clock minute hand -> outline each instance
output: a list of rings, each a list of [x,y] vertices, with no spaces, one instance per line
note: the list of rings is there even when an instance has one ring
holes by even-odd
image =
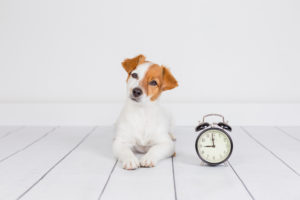
[[[212,133],[212,140],[213,144],[212,147],[215,147],[214,140],[214,135]]]
[[[205,145],[207,146],[203,146],[206,147],[215,147],[212,145]]]

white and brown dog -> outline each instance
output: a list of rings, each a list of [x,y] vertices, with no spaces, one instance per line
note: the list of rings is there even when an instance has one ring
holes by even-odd
[[[140,55],[131,59],[125,59],[121,64],[128,74],[127,83],[127,101],[120,115],[116,125],[116,136],[113,143],[113,150],[114,154],[122,163],[123,169],[135,169],[139,167],[154,167],[159,160],[172,156],[175,152],[175,148],[172,136],[170,134],[171,123],[168,114],[159,106],[158,101],[160,94],[164,91],[172,89],[178,86],[177,81],[166,67],[145,60],[144,55]],[[134,153],[135,151],[146,154],[139,160]]]

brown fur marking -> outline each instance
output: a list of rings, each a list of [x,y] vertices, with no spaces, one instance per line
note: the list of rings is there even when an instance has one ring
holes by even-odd
[[[178,86],[178,82],[177,81],[171,73],[169,69],[164,66],[162,66],[163,70],[163,87],[162,89],[163,91],[172,89]]]
[[[128,74],[129,74],[140,64],[144,63],[146,58],[145,57],[146,56],[142,55],[143,54],[137,56],[133,58],[128,59],[130,58],[125,59],[122,63],[123,68],[125,69]]]
[[[154,64],[149,67],[149,68],[140,84],[144,89],[147,95],[151,97],[151,101],[153,101],[157,99],[163,91],[172,89],[178,86],[178,84],[176,80],[171,73],[166,67],[157,65],[158,64]],[[149,85],[149,84],[152,80],[156,80],[157,84],[156,86]]]

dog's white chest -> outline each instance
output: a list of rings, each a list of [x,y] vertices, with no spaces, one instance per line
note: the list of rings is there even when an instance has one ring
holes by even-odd
[[[156,130],[159,125],[159,124],[155,118],[155,114],[154,116],[153,113],[145,112],[137,112],[134,121],[132,121],[133,127],[133,131],[135,135],[137,144],[140,145],[145,146],[150,145],[151,141],[152,136],[158,131]]]
[[[158,105],[144,106],[133,105],[129,103],[124,108],[119,118],[117,126],[119,135],[118,136],[122,138],[122,140],[130,142],[132,146],[137,146],[143,148],[147,148],[163,140],[169,139],[168,132],[169,134],[169,119],[163,110]]]

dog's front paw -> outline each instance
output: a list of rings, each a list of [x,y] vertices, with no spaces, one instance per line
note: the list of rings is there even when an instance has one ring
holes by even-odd
[[[156,163],[157,163],[157,159],[150,155],[147,155],[147,154],[141,158],[140,162],[140,166],[145,167],[155,167]]]
[[[125,159],[122,164],[123,168],[127,170],[133,170],[138,168],[139,166],[139,162],[137,158],[136,157],[132,157],[132,158]]]

